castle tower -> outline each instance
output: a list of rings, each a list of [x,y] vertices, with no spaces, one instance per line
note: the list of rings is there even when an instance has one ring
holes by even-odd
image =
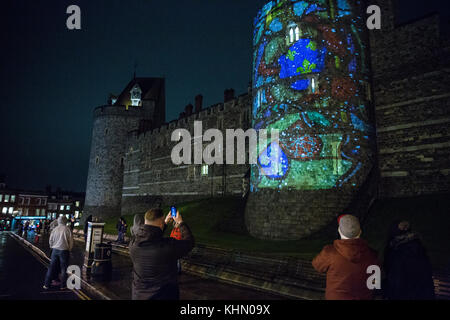
[[[349,207],[374,167],[375,144],[371,100],[368,56],[366,46],[364,7],[357,1],[343,0],[313,0],[295,1],[275,0],[267,3],[255,18],[253,70],[253,125],[254,129],[279,129],[279,141],[268,139],[267,143],[258,145],[258,163],[251,167],[250,192],[246,208],[246,225],[252,235],[259,238],[285,240],[299,239],[318,231]]]
[[[124,160],[127,144],[128,132],[135,130],[148,130],[165,122],[165,105],[164,78],[134,78],[117,98],[110,100],[110,104],[97,107],[94,111],[94,118],[85,203],[85,217],[91,215],[102,218],[114,216],[120,217],[120,208],[122,193],[124,166]]]

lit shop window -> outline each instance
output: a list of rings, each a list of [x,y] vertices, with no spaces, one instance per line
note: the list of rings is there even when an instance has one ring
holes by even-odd
[[[0,202],[2,202],[3,198],[3,194],[0,194]]]
[[[201,169],[201,173],[203,177],[204,176],[208,175],[208,166],[207,164],[203,164]]]
[[[78,207],[80,206],[80,202],[78,201],[77,200],[75,204],[77,208]]]
[[[2,213],[6,214],[8,209],[7,207],[3,207],[2,209]]]
[[[66,208],[66,210],[70,210],[70,205],[67,205]]]
[[[79,211],[75,211],[74,216],[76,219],[79,218]]]
[[[11,202],[15,202],[15,195],[11,195]]]
[[[39,216],[40,214],[40,209],[36,209],[36,215]]]
[[[64,205],[61,205],[60,208],[60,210],[64,210]]]
[[[13,209],[15,209],[13,207],[9,207],[8,213],[11,214],[13,213]]]
[[[45,211],[47,210],[43,209],[41,211],[41,215],[44,216],[45,216]]]
[[[9,195],[5,195],[4,203],[5,202],[9,202],[10,196]]]

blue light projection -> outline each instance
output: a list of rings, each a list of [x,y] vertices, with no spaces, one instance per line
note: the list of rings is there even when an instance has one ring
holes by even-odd
[[[291,77],[297,75],[323,71],[326,52],[326,48],[321,49],[317,49],[317,44],[309,39],[301,39],[288,49],[287,54],[281,56],[278,62],[281,67],[281,70],[279,75],[281,79]]]
[[[346,0],[274,0],[266,4],[255,19],[253,90],[254,94],[253,115],[253,127],[259,129],[277,129],[281,132],[279,141],[268,141],[266,145],[258,146],[258,164],[251,168],[251,187],[254,193],[264,189],[315,190],[342,187],[347,184],[358,186],[355,174],[366,174],[371,153],[371,125],[367,121],[367,103],[364,86],[368,79],[363,44],[361,40],[361,25],[356,24],[360,19],[354,13],[353,4]],[[275,158],[270,160],[275,153]]]

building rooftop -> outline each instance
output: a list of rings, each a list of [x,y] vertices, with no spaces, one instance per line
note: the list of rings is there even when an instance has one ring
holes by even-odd
[[[164,78],[148,77],[137,77],[132,79],[118,97],[114,105],[121,106],[131,106],[131,95],[130,91],[137,83],[142,91],[141,96],[141,100],[152,100],[157,101],[163,98],[164,92]]]

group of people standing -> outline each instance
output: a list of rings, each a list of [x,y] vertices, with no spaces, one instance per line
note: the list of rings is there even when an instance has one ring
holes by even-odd
[[[380,284],[384,298],[391,300],[424,300],[435,299],[431,264],[418,234],[412,231],[408,221],[396,221],[389,230],[389,234],[384,251],[383,265],[379,263],[378,255],[361,236],[362,232],[358,217],[347,214],[338,218],[338,231],[340,239],[334,240],[333,244],[325,246],[312,262],[313,267],[320,273],[326,273],[326,287],[325,298],[331,300],[368,300],[374,298],[374,289],[368,285],[368,267],[377,266],[385,274]],[[178,275],[179,271],[179,259],[189,253],[194,246],[194,238],[188,226],[183,220],[179,210],[174,217],[170,212],[166,215],[159,207],[148,210],[144,215],[135,215],[130,237],[129,250],[133,266],[132,300],[168,300],[179,299]],[[67,276],[66,272],[73,243],[72,231],[67,225],[67,218],[62,216],[50,224],[51,232],[49,242],[52,249],[51,262],[45,278],[44,289],[48,289],[53,280],[57,279],[58,273],[62,274],[61,289],[65,288]],[[117,242],[123,243],[127,227],[125,219],[121,218],[117,224],[119,234]],[[162,236],[169,224],[173,225],[171,237]],[[86,220],[92,221],[92,216]]]
[[[341,238],[334,241],[332,245],[326,245],[311,263],[318,272],[327,274],[325,298],[331,300],[366,300],[374,298],[374,290],[368,287],[367,281],[369,276],[368,271],[368,266],[378,266],[380,270],[384,272],[384,277],[380,284],[384,299],[392,300],[429,300],[435,298],[431,264],[418,234],[412,231],[410,225],[407,221],[395,221],[390,230],[384,253],[383,266],[380,265],[377,252],[369,247],[366,241],[360,238],[362,232],[359,221],[354,215],[343,215],[338,218],[338,232]]]

